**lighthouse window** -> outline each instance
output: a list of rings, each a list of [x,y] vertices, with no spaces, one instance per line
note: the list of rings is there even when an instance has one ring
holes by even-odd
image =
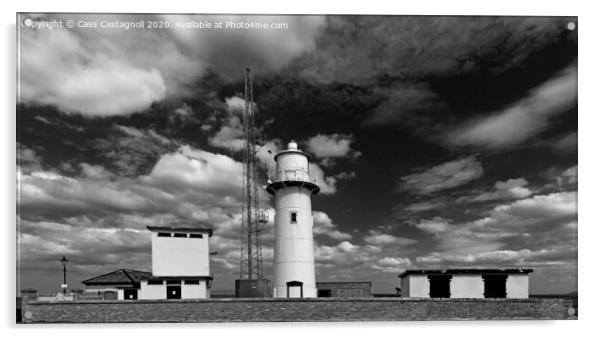
[[[295,224],[297,223],[297,212],[292,212],[288,213],[290,214],[290,223]]]

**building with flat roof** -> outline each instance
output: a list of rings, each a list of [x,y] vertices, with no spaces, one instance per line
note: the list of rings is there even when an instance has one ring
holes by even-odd
[[[400,274],[401,283],[398,292],[401,297],[428,298],[529,298],[529,274],[534,270],[530,269],[463,269],[429,270],[408,270]]]
[[[212,229],[202,228],[162,227],[147,226],[151,233],[152,253],[152,272],[139,271],[127,269],[121,269],[86,280],[82,282],[86,287],[84,295],[89,296],[97,296],[102,299],[113,300],[162,299],[201,299],[209,297],[213,278],[210,272],[209,257],[209,239],[213,233]]]

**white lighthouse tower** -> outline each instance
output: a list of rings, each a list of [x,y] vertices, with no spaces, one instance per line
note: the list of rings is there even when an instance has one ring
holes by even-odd
[[[271,177],[266,191],[274,195],[275,219],[274,270],[274,297],[316,297],[313,234],[313,221],[311,203],[311,196],[319,192],[319,187],[309,173],[309,165],[310,155],[300,150],[295,142],[291,141],[288,145],[287,149],[276,154],[275,159],[277,163],[276,174]]]

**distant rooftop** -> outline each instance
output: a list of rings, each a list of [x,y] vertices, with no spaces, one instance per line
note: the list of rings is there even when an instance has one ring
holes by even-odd
[[[153,275],[149,272],[126,269],[120,269],[115,271],[104,274],[87,280],[82,281],[82,283],[88,286],[95,285],[120,284],[134,284],[140,282],[141,279],[145,279],[150,277]]]
[[[213,230],[209,228],[202,228],[180,227],[165,227],[151,226],[147,226],[147,229],[151,231],[152,232],[159,232],[182,233],[206,233],[210,236],[212,236],[213,232]]]
[[[484,269],[473,268],[469,269],[425,269],[407,270],[397,276],[402,278],[408,275],[430,275],[439,274],[443,275],[456,274],[489,274],[493,273],[512,274],[528,274],[534,271],[531,269]]]

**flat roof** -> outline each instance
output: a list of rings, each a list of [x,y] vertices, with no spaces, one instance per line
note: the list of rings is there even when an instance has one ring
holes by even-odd
[[[316,284],[367,284],[371,285],[371,282],[367,281],[326,281],[322,282],[320,281],[316,281]]]
[[[214,278],[211,276],[156,276],[154,275],[144,278],[144,280],[156,281],[160,281],[164,280],[168,281],[169,280],[210,280]]]
[[[160,232],[183,233],[206,233],[210,235],[208,236],[212,236],[213,232],[213,230],[209,228],[203,228],[195,227],[197,228],[187,227],[167,227],[151,226],[147,226],[147,229],[151,231],[152,232]]]
[[[442,275],[451,274],[515,274],[528,274],[534,271],[531,269],[492,269],[494,268],[486,269],[471,268],[469,269],[437,269],[439,270],[431,269],[425,269],[407,270],[398,275],[398,277],[402,278],[408,275],[427,275],[444,274]]]

